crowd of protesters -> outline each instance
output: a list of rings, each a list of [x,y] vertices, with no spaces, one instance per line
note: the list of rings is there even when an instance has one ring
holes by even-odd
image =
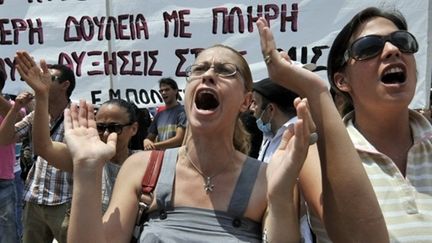
[[[147,110],[121,99],[108,100],[95,110],[92,104],[81,99],[78,105],[70,100],[75,87],[74,71],[63,65],[48,65],[44,60],[36,61],[26,51],[18,51],[15,59],[18,72],[35,93],[23,92],[12,99],[1,92],[7,79],[4,69],[0,70],[0,242],[89,242],[129,242],[133,239],[139,242],[214,242],[223,240],[243,242],[432,242],[432,127],[428,111],[422,113],[407,108],[415,94],[417,75],[415,56],[420,44],[408,30],[406,19],[398,12],[369,7],[360,11],[342,28],[331,46],[327,65],[330,90],[323,79],[313,72],[313,65],[300,65],[290,59],[287,53],[278,51],[272,32],[264,18],[257,19],[263,60],[267,66],[268,78],[254,82],[249,66],[240,53],[228,46],[218,44],[202,50],[186,71],[187,81],[184,100],[180,103],[177,82],[171,78],[162,78],[159,82],[160,93],[165,105],[153,118]],[[154,192],[142,194],[143,178],[154,150],[164,150],[162,166]],[[140,233],[134,231],[142,204],[145,216]],[[32,155],[20,153],[25,142]],[[32,162],[19,163],[24,157]],[[34,111],[27,109],[34,101]],[[21,181],[20,170],[25,175]]]

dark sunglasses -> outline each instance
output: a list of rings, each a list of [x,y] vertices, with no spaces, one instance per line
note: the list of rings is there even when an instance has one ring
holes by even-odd
[[[56,81],[60,80],[60,77],[59,76],[51,75],[51,79],[53,82]]]
[[[116,133],[119,135],[121,134],[124,127],[134,124],[131,122],[127,124],[118,124],[112,123],[106,124],[100,123],[96,125],[96,127],[98,131],[99,134],[103,134],[106,131],[108,131],[108,133]]]
[[[415,38],[412,34],[406,31],[400,30],[401,31],[396,31],[386,36],[372,35],[368,35],[360,38],[354,41],[349,48],[345,51],[344,56],[344,64],[350,57],[359,61],[369,59],[374,57],[381,53],[384,47],[386,42],[388,41],[397,47],[401,52],[406,53],[416,53],[418,50],[418,43]]]

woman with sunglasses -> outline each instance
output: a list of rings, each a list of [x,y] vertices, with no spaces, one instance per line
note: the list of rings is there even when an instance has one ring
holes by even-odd
[[[335,113],[335,107],[329,103],[328,92],[322,88],[323,82],[313,75],[302,70],[298,70],[287,61],[278,56],[272,36],[264,20],[259,23],[262,35],[263,53],[269,56],[268,69],[272,79],[308,98],[314,120],[317,125],[320,136],[319,146],[323,179],[321,182],[320,164],[316,153],[310,152],[300,175],[301,188],[310,209],[311,214],[315,216],[311,221],[319,242],[330,242],[326,234],[336,241],[331,235],[335,229],[328,227],[328,218],[333,216],[348,217],[347,222],[351,229],[347,234],[363,233],[366,241],[387,231],[367,226],[375,219],[380,219],[379,213],[375,211],[377,198],[385,221],[389,237],[392,242],[429,242],[432,238],[432,140],[432,127],[422,115],[407,108],[415,93],[417,74],[414,54],[418,49],[418,44],[414,36],[407,31],[406,21],[399,12],[388,12],[375,8],[368,8],[356,14],[337,36],[330,50],[328,61],[328,75],[332,88],[344,96],[344,100],[351,110],[343,119],[351,141],[346,141],[339,149],[344,152],[356,149],[357,154],[346,154],[342,156],[343,164],[338,165],[327,159],[328,154],[338,152],[329,150],[328,145],[338,140],[346,139],[346,132],[334,133],[323,133],[324,116],[333,110],[333,122],[341,123]],[[341,201],[328,199],[328,192],[339,187],[346,187],[346,191],[353,196],[351,200]],[[376,195],[366,197],[358,194],[359,188],[367,191],[371,185]],[[364,177],[350,178],[354,172],[360,174],[366,172],[368,181]],[[326,183],[330,176],[338,177],[338,184]],[[339,210],[346,204],[353,207],[352,211]],[[326,211],[327,206],[333,207],[338,211]],[[288,80],[283,77],[295,77]],[[325,224],[325,230],[321,223]]]
[[[72,158],[65,143],[57,142],[51,140],[50,135],[48,108],[48,101],[52,80],[51,76],[46,68],[45,62],[41,61],[41,68],[37,65],[29,54],[25,52],[18,52],[16,58],[20,74],[26,82],[35,92],[35,98],[36,102],[32,132],[33,140],[38,142],[33,143],[34,152],[49,161],[50,165],[62,170],[72,172],[73,168]],[[138,128],[137,117],[137,109],[135,105],[124,100],[117,99],[107,101],[101,105],[95,116],[96,126],[98,134],[103,142],[105,141],[110,133],[116,133],[118,137],[114,155],[108,159],[103,168],[102,187],[102,211],[107,209],[117,175],[123,163],[129,156],[137,151],[129,149],[129,143],[131,139],[136,133]],[[26,63],[29,65],[22,65]]]
[[[293,189],[308,148],[311,123],[305,101],[298,101],[296,105],[299,121],[285,133],[282,143],[275,155],[273,166],[268,166],[256,160],[246,156],[249,144],[239,117],[240,113],[247,110],[251,101],[252,79],[249,67],[242,55],[233,49],[222,45],[217,45],[201,51],[193,65],[187,69],[187,83],[185,97],[185,108],[188,120],[188,133],[183,147],[166,150],[161,171],[154,194],[154,200],[146,203],[150,204],[149,217],[140,238],[140,242],[259,242],[265,240],[271,242],[299,242],[299,228],[294,205]],[[104,162],[111,157],[115,150],[117,135],[111,132],[105,144],[97,135],[91,105],[81,103],[79,110],[75,104],[65,114],[66,140],[74,161],[74,189],[68,242],[129,242],[137,214],[141,188],[141,183],[150,155],[149,151],[137,153],[128,158],[119,173],[110,206],[103,217],[98,207],[98,195],[100,195],[100,179]]]

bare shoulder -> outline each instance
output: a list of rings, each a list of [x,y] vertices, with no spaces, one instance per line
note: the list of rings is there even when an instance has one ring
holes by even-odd
[[[118,175],[118,180],[129,184],[133,184],[134,187],[138,194],[140,192],[141,186],[142,176],[143,178],[150,156],[150,151],[142,151],[133,154],[127,159],[122,166]]]

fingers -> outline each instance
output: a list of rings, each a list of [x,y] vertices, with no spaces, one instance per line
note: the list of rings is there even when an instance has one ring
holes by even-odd
[[[278,148],[280,150],[286,150],[288,146],[290,140],[294,135],[294,124],[290,123],[287,128],[284,132],[282,136],[282,138]]]
[[[92,104],[88,102],[86,102],[87,108],[88,106],[87,111],[88,123],[88,127],[91,127],[96,129],[96,124],[95,117],[94,108],[93,104]]]
[[[257,26],[259,31],[261,48],[263,56],[267,59],[267,55],[271,58],[276,58],[275,54],[277,54],[275,41],[272,33],[265,18],[260,17],[257,22]],[[271,62],[266,60],[266,63],[268,64]]]
[[[44,75],[50,75],[50,74],[47,63],[46,62],[44,59],[41,59],[40,62],[40,66]]]
[[[80,100],[79,107],[78,113],[79,111],[78,118],[79,126],[82,127],[88,127],[88,120],[87,116],[88,112],[87,111],[87,106],[85,100]]]
[[[308,102],[306,98],[300,99],[301,98],[296,98],[294,101],[294,107],[296,107],[298,117],[301,119],[303,119],[305,123],[307,128],[308,128],[310,133],[316,132],[316,126],[314,122],[311,114],[310,109]]]
[[[76,103],[72,103],[70,109],[71,125],[72,130],[74,128],[75,128],[79,127],[78,118],[78,108]]]
[[[67,107],[64,111],[64,125],[65,131],[68,131],[72,129],[73,128],[71,114],[71,110],[68,108]]]
[[[28,54],[25,52],[18,51],[16,54],[16,59],[17,63],[21,68],[21,69],[25,74],[31,67],[31,61],[30,63],[27,57]]]
[[[115,152],[117,140],[117,133],[113,132],[114,133],[110,133],[107,139],[107,140],[106,144],[112,147],[114,150]]]

